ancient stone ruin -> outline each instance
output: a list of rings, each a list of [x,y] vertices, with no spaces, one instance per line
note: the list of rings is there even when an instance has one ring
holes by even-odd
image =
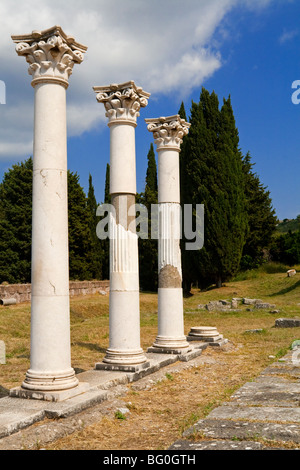
[[[26,35],[12,36],[18,56],[24,56],[28,64],[34,90],[34,117],[32,255],[31,313],[31,348],[30,367],[21,386],[10,391],[10,396],[51,401],[61,401],[89,391],[89,383],[79,382],[71,365],[70,338],[70,289],[68,273],[68,247],[66,93],[74,66],[82,62],[87,48],[65,33],[59,25],[43,31],[35,31]],[[95,364],[95,370],[115,370],[136,373],[150,367],[149,361],[140,344],[139,278],[138,265],[138,238],[129,209],[135,204],[136,180],[135,131],[141,108],[147,106],[150,95],[132,81],[124,83],[93,87],[98,102],[104,105],[110,131],[110,192],[112,204],[110,215],[110,253],[109,346],[103,361]],[[183,136],[188,133],[190,124],[177,115],[146,120],[148,131],[152,132],[158,153],[159,245],[158,333],[153,345],[147,352],[170,354],[176,361],[177,355],[198,354],[205,342],[217,344],[223,338],[215,328],[195,327],[186,338],[184,332],[183,303],[180,240],[180,203],[179,154]],[[201,345],[196,348],[191,345],[195,341]]]

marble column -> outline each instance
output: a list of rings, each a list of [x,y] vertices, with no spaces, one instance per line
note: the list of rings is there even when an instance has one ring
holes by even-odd
[[[59,401],[80,393],[86,388],[87,384],[80,384],[71,365],[70,340],[69,275],[68,231],[66,102],[66,91],[73,66],[81,63],[87,48],[76,42],[73,37],[67,36],[58,25],[42,32],[34,31],[30,35],[12,36],[18,55],[24,56],[29,65],[29,73],[32,77],[32,84],[35,93],[34,106],[33,184],[32,219],[32,257],[31,332],[31,349],[30,368],[21,387],[11,390],[11,395],[55,401]]]
[[[153,135],[158,154],[158,192],[159,216],[158,225],[159,229],[158,246],[158,334],[152,348],[148,348],[148,352],[167,353],[174,353],[178,354],[186,352],[190,347],[184,334],[183,301],[181,259],[180,241],[181,235],[180,179],[179,174],[179,156],[182,139],[188,132],[190,124],[181,119],[179,115],[167,117],[162,117],[155,119],[145,119],[148,129]]]
[[[140,345],[139,271],[138,266],[138,241],[135,224],[136,168],[135,139],[135,131],[140,108],[146,106],[150,95],[130,81],[125,83],[93,88],[96,94],[97,101],[104,104],[110,130],[110,189],[112,209],[110,216],[110,289],[109,312],[109,347],[102,362],[95,365],[96,369],[102,369],[135,371],[148,366],[149,364]]]

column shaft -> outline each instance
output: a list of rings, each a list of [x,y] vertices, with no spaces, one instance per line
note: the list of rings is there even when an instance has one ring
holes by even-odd
[[[186,123],[177,116],[172,116],[168,118],[151,119],[145,120],[148,124],[148,131],[153,131],[158,153],[158,192],[159,214],[158,261],[158,334],[152,348],[147,351],[161,353],[182,353],[188,351],[189,345],[184,334],[183,301],[180,241],[181,235],[180,181],[179,176],[179,157],[181,137],[185,131]]]
[[[17,43],[16,52],[25,57],[29,64],[29,74],[33,76],[32,85],[35,90],[34,115],[33,184],[32,217],[32,253],[31,280],[32,284],[31,303],[31,347],[30,368],[21,387],[10,391],[12,396],[41,399],[52,401],[60,401],[88,390],[88,384],[80,384],[71,365],[70,336],[69,279],[68,220],[67,149],[66,114],[66,91],[70,74],[75,63],[80,63],[87,48],[75,42],[74,38],[67,36],[58,25],[42,32],[33,31],[31,35],[13,36],[13,40]]]
[[[140,317],[139,294],[138,245],[135,222],[136,170],[135,137],[136,121],[140,107],[147,105],[147,99],[150,95],[132,82],[128,82],[118,85],[114,84],[107,87],[94,87],[98,102],[105,103],[106,115],[109,119],[110,135],[110,190],[112,206],[110,232],[110,264],[109,345],[102,363],[96,363],[96,369],[112,369],[132,371],[147,367],[149,363],[140,345]]]
[[[67,171],[66,132],[66,90],[62,85],[42,83],[35,87],[34,153],[33,158],[33,196],[32,219],[32,287],[31,310],[31,367],[23,384],[23,388],[32,388],[30,376],[34,377],[35,388],[38,376],[40,381],[39,389],[57,389],[56,378],[66,376],[66,380],[61,379],[60,387],[72,388],[78,384],[74,371],[71,367],[70,348],[69,291],[68,230]]]

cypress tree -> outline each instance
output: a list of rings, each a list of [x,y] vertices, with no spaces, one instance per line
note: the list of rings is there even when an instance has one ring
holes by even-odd
[[[102,240],[102,275],[103,279],[109,279],[109,239],[106,239]],[[107,204],[111,204],[110,187],[110,164],[108,163],[107,162],[105,180],[104,199],[104,203]]]
[[[214,92],[210,93],[203,88],[201,92],[199,104],[192,102],[191,113],[191,127],[184,146],[181,158],[182,192],[182,204],[204,204],[205,217],[204,232],[204,248],[195,252],[187,252],[183,254],[183,276],[185,290],[189,290],[192,282],[198,282],[199,287],[203,288],[213,283],[220,287],[225,280],[237,272],[241,258],[247,224],[244,191],[244,182],[241,153],[238,147],[239,139],[231,104],[230,97],[223,101],[223,105],[220,111],[218,97]]]
[[[95,195],[93,183],[91,174],[89,174],[89,186],[87,200],[87,208],[89,215],[90,222],[89,223],[91,235],[91,251],[90,268],[93,279],[102,279],[102,273],[103,249],[101,245],[101,242],[98,238],[96,232],[96,228],[98,220],[96,215],[97,209],[97,203]]]
[[[69,267],[70,279],[83,280],[89,280],[93,278],[93,275],[91,267],[92,261],[92,252],[91,221],[90,215],[87,209],[87,200],[83,189],[79,183],[79,175],[68,170],[68,193],[69,235]]]
[[[111,203],[110,188],[110,166],[107,162],[106,170],[105,185],[104,203],[109,204]]]
[[[143,290],[152,291],[156,291],[158,282],[158,245],[157,240],[151,240],[151,204],[158,204],[157,164],[156,163],[155,154],[152,142],[147,156],[148,162],[145,183],[145,192],[137,196],[137,202],[138,202],[146,207],[148,212],[148,239],[139,238],[139,263],[140,285]]]

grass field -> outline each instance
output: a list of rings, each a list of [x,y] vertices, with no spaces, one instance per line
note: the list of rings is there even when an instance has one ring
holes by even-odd
[[[219,351],[208,348],[201,357],[207,357],[207,364],[181,371],[153,385],[150,390],[135,391],[130,388],[126,399],[131,411],[130,419],[120,420],[113,416],[104,418],[99,422],[53,444],[52,449],[165,449],[181,436],[182,432],[197,420],[207,415],[210,410],[225,400],[238,388],[255,377],[269,364],[286,353],[293,341],[300,338],[300,328],[274,328],[276,318],[284,317],[289,318],[300,317],[300,274],[289,278],[284,267],[270,265],[261,269],[243,274],[219,289],[211,289],[204,292],[194,290],[192,296],[184,299],[185,324],[185,335],[189,332],[191,326],[216,326],[221,334],[228,338],[230,347],[226,350]],[[108,346],[109,328],[109,296],[94,295],[85,297],[75,297],[71,299],[71,325],[72,365],[77,372],[94,368],[94,364],[102,359]],[[4,394],[10,388],[20,385],[30,364],[30,304],[21,304],[12,306],[0,307],[0,339],[6,342],[7,364],[0,366],[0,393]],[[140,299],[141,317],[141,342],[144,349],[152,345],[157,333],[157,295],[152,293],[141,293]],[[199,304],[205,304],[211,300],[230,299],[234,297],[258,298],[275,306],[281,312],[274,314],[267,310],[249,309],[245,306],[239,306],[240,311],[209,311],[197,308]],[[246,332],[253,329],[260,329],[258,333]]]

